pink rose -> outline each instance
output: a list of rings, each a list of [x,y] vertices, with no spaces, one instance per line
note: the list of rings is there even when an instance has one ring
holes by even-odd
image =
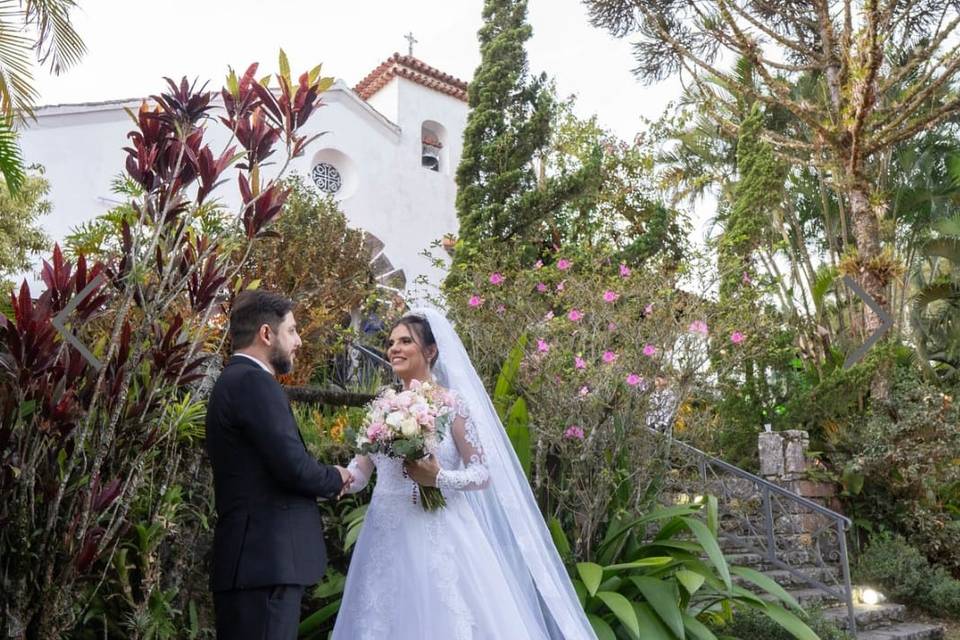
[[[611,290],[604,291],[603,297],[604,301],[610,303],[615,302],[620,296],[619,294]]]
[[[631,274],[631,269],[624,264],[620,264],[619,269],[619,273],[622,278],[628,278]]]
[[[556,289],[559,293],[559,291],[563,291],[565,287],[565,281],[562,281],[556,285]]]
[[[626,378],[626,383],[631,386],[637,386],[643,381],[642,377],[634,373],[630,373]]]
[[[746,336],[742,332],[738,331],[734,331],[731,335],[730,340],[735,344],[740,344],[745,341]]]
[[[537,339],[537,351],[544,353],[548,352],[550,347],[548,343],[542,339]]]
[[[581,320],[584,316],[584,315],[580,310],[576,309],[572,309],[568,314],[568,319],[572,322],[577,322]]]
[[[602,356],[603,363],[611,364],[617,360],[618,356],[615,352],[609,351],[605,351]]]
[[[536,287],[538,292],[543,293],[547,292],[548,288],[546,284],[541,282],[542,283],[538,283]]]
[[[494,272],[489,277],[489,282],[494,285],[501,285],[505,280],[504,276],[498,272]]]
[[[657,352],[656,347],[649,343],[644,346],[642,351],[643,355],[649,357],[653,357]]]
[[[475,294],[470,297],[468,302],[469,306],[476,308],[483,304],[483,299],[478,295]]]
[[[564,258],[561,258],[557,263],[557,268],[562,271],[568,270],[572,265],[572,261]]]
[[[582,397],[586,397],[590,392],[590,388],[587,386],[582,386],[579,390],[578,394],[582,399]]]
[[[575,368],[579,370],[585,369],[587,368],[587,364],[585,360],[579,356],[575,356]]]
[[[571,425],[565,430],[564,434],[564,438],[569,439],[574,439],[583,440],[585,435],[583,429],[576,425]]]
[[[534,266],[534,268],[539,270],[540,269],[543,267],[543,263],[542,260],[537,260]]]

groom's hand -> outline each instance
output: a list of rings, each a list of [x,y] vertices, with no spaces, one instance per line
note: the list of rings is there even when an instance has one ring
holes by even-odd
[[[342,484],[341,490],[337,497],[338,499],[347,493],[353,481],[353,476],[349,470],[338,465],[334,466],[338,471],[340,473]]]

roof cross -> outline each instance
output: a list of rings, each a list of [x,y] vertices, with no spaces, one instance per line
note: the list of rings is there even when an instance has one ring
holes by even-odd
[[[408,41],[408,55],[413,56],[413,45],[419,41],[414,38],[412,31],[407,34],[403,37]]]

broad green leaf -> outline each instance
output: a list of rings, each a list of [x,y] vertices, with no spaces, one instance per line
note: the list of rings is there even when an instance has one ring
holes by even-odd
[[[638,621],[639,633],[634,637],[640,640],[676,640],[677,636],[674,636],[652,609],[647,603],[634,603],[633,608]],[[679,638],[685,638],[682,634]]]
[[[555,545],[561,558],[566,558],[570,556],[571,552],[571,547],[561,524],[557,518],[554,517],[549,520],[548,526]]]
[[[719,524],[718,502],[716,496],[708,495],[706,502],[706,515],[708,528],[715,537],[718,537]]]
[[[682,518],[685,523],[700,543],[709,558],[717,570],[728,589],[732,588],[732,583],[727,563],[716,539],[707,527],[700,521],[694,518]]]
[[[335,78],[331,77],[324,77],[319,79],[317,83],[317,90],[318,94],[326,91],[335,83]]]
[[[785,602],[795,609],[802,609],[801,605],[781,586],[765,574],[753,569],[747,567],[733,566],[730,569],[732,574],[742,577],[747,580],[760,587],[769,593],[776,596],[781,600]]]
[[[337,614],[340,608],[341,600],[338,599],[326,605],[303,620],[298,627],[298,636],[303,636],[314,633],[322,624]]]
[[[622,595],[618,593],[604,591],[600,591],[596,595],[628,630],[635,638],[639,638],[639,625],[636,612],[630,602]]]
[[[289,84],[291,73],[288,58],[284,50],[280,47],[279,58],[279,68],[280,74]]]
[[[579,601],[582,608],[586,609],[586,605],[589,595],[586,588],[581,580],[573,578],[572,582]]]
[[[630,578],[657,614],[672,632],[678,637],[684,638],[683,622],[675,591],[671,582],[663,581],[648,577],[637,576]]]
[[[362,524],[353,523],[348,529],[344,539],[344,545],[343,547],[345,551],[350,549],[356,542],[362,530]]]
[[[690,595],[694,595],[702,586],[706,579],[702,574],[686,569],[681,569],[675,574],[677,579]]]
[[[604,571],[610,572],[643,567],[661,567],[669,564],[675,560],[671,557],[667,556],[654,556],[627,563],[615,564],[604,567]]]
[[[593,596],[597,594],[597,590],[602,579],[604,569],[600,565],[589,562],[581,562],[576,565],[579,574],[590,595]]]
[[[798,640],[820,640],[818,636],[797,616],[778,605],[768,603],[765,605],[749,605],[764,613],[778,624],[789,632]]]
[[[593,614],[587,614],[587,617],[594,631],[597,636],[598,640],[617,640],[615,633],[608,623],[600,617]]]
[[[694,617],[687,614],[683,614],[683,620],[688,637],[691,637],[691,640],[717,640],[717,638],[710,629]]]
[[[532,459],[530,430],[529,425],[529,417],[525,399],[521,396],[517,398],[510,408],[505,425],[505,429],[526,476],[529,477]]]

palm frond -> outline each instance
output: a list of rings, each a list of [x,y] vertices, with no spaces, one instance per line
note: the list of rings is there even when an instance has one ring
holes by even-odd
[[[0,0],[0,116],[9,121],[14,116],[22,118],[32,117],[38,94],[33,85],[32,65],[30,56],[35,41],[24,35],[22,26],[19,22],[23,15],[11,9],[11,5],[18,7],[18,3],[7,0]]]
[[[39,63],[45,64],[49,61],[51,71],[57,76],[77,63],[87,51],[84,42],[69,20],[69,13],[76,5],[75,0],[27,0],[25,22],[37,28],[36,47]]]
[[[25,179],[24,165],[16,134],[9,125],[7,120],[0,120],[0,172],[11,195],[17,195]]]

